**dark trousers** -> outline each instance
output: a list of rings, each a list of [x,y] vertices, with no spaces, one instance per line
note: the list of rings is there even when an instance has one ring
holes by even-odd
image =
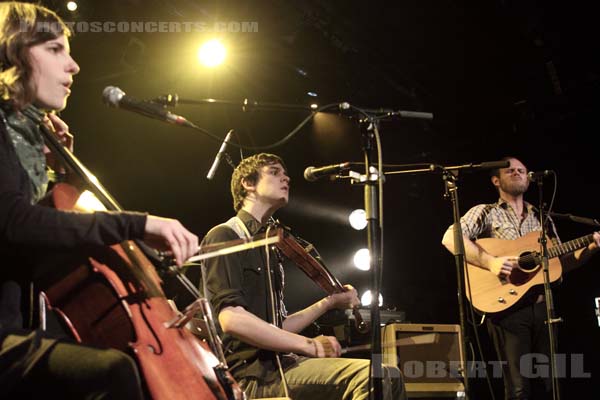
[[[99,349],[81,345],[54,341],[47,339],[41,339],[40,347],[47,349],[36,360],[29,360],[27,368],[18,368],[18,379],[12,380],[7,398],[30,399],[46,398],[79,399],[129,399],[136,400],[144,398],[141,391],[140,380],[134,360],[124,353],[111,349]],[[10,349],[18,349],[20,344],[34,343],[22,335],[8,335],[0,344],[0,349],[9,350],[3,354],[5,359],[10,357]],[[4,373],[11,374],[6,369]]]
[[[492,317],[487,319],[487,326],[499,360],[503,362],[503,377],[505,393],[505,399],[543,399],[551,397],[551,377],[547,376],[534,380],[528,378],[536,375],[531,362],[549,366],[549,340],[548,329],[545,323],[546,317],[546,305],[544,301],[523,307],[514,311],[510,310],[505,315]]]

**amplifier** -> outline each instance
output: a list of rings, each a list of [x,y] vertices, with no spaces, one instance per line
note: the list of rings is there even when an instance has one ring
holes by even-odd
[[[462,353],[463,355],[461,331],[459,325],[442,324],[415,324],[393,323],[382,328],[382,337],[383,359],[385,364],[398,366],[403,373],[408,397],[412,398],[451,397],[459,398],[464,396]]]

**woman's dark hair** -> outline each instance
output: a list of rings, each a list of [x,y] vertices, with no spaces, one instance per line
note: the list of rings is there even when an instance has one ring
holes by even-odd
[[[32,69],[29,54],[29,48],[35,45],[58,38],[63,35],[67,37],[71,36],[71,31],[57,14],[45,7],[33,4],[16,2],[2,2],[0,6],[0,94],[2,103],[8,103],[12,108],[20,109],[33,101],[34,91],[31,81]]]

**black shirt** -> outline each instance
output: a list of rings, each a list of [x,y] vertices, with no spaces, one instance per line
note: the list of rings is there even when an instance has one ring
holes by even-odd
[[[6,335],[17,332],[24,333],[23,328],[30,328],[31,318],[22,318],[30,311],[27,307],[29,296],[23,294],[29,289],[37,270],[35,263],[48,258],[49,253],[69,253],[84,246],[103,246],[117,243],[129,239],[142,239],[145,230],[146,215],[141,213],[125,212],[114,213],[110,212],[80,213],[63,211],[32,203],[31,183],[28,175],[21,165],[16,151],[6,127],[4,118],[0,118],[0,345]],[[20,374],[31,366],[47,348],[49,342],[40,342],[40,331],[33,331],[20,342],[8,346],[0,347],[0,382]],[[35,124],[27,128],[40,129],[34,122],[30,120],[24,122]]]
[[[209,300],[217,316],[226,306],[239,306],[269,323],[273,323],[270,310],[271,308],[266,269],[266,260],[264,246],[240,252],[204,260],[202,271],[204,290],[205,295]],[[223,337],[224,350],[231,373],[238,379],[245,377],[254,377],[267,381],[277,377],[277,369],[274,352],[260,349],[243,342],[225,333]],[[239,235],[227,225],[222,224],[213,228],[204,238],[203,244],[210,244],[223,242],[239,239]],[[245,225],[250,235],[255,237],[265,231],[265,227],[246,211],[240,210],[237,216]],[[276,298],[280,298],[283,284],[283,276],[275,254],[271,250],[270,255],[270,262],[274,285],[277,292]],[[287,366],[289,358],[283,361]]]

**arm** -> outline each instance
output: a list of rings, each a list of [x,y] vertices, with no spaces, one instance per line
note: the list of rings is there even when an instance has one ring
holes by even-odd
[[[312,340],[303,336],[280,329],[266,322],[239,306],[234,307],[230,306],[223,309],[219,314],[219,322],[224,332],[232,335],[247,343],[259,348],[275,351],[284,352],[293,352],[311,357],[315,357],[315,346]]]
[[[463,239],[465,251],[465,260],[469,263],[488,270],[498,276],[509,276],[512,269],[517,266],[517,260],[513,257],[497,257],[488,253],[473,240],[471,240],[470,235],[477,236],[484,230],[484,227],[474,225],[470,226],[467,221],[484,221],[480,214],[482,209],[477,206],[468,211],[461,220],[461,225],[463,232]],[[454,255],[455,251],[454,231],[453,226],[450,226],[445,233],[442,240],[442,244]]]
[[[342,309],[348,309],[360,305],[356,290],[350,285],[345,285],[344,287],[346,291],[326,297],[308,307],[289,316],[283,321],[283,329],[287,331],[297,333],[301,331],[326,312],[335,308]]]
[[[225,333],[232,335],[245,342],[259,348],[279,352],[291,352],[304,355],[310,357],[338,357],[341,353],[341,346],[334,337],[322,336],[315,338],[309,338],[279,328],[266,322],[239,306],[233,307],[226,307],[220,312],[218,317],[221,327]]]
[[[179,264],[197,251],[197,237],[189,232],[178,222],[174,220],[155,217],[133,212],[106,212],[84,213],[65,211],[30,203],[28,192],[28,179],[8,138],[8,134],[0,126],[0,239],[3,243],[27,246],[39,246],[68,249],[84,245],[109,245],[129,239],[148,239],[159,247],[172,249]]]

